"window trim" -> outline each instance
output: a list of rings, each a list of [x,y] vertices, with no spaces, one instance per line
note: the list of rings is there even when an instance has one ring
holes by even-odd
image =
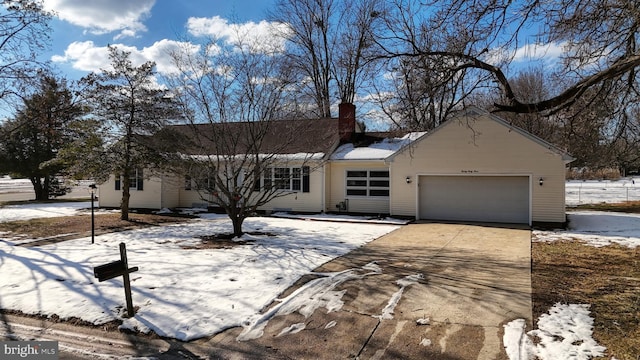
[[[310,182],[309,177],[310,171],[309,166],[272,166],[264,169],[260,177],[261,186],[256,185],[254,192],[258,189],[264,190],[267,189],[270,191],[278,191],[296,193],[306,193],[310,192]],[[278,182],[284,183],[288,183],[287,188],[279,188]],[[278,176],[278,173],[285,174],[285,177]],[[287,169],[287,171],[279,171],[276,169]]]
[[[390,196],[390,172],[388,168],[355,168],[353,169],[346,169],[344,174],[345,178],[345,198],[378,199],[388,199]],[[387,186],[372,185],[372,182],[386,182]],[[372,173],[386,173],[387,176],[372,176]],[[387,194],[381,195],[372,195],[372,192],[382,192]],[[366,176],[352,176],[355,175],[361,175],[366,172]],[[355,182],[359,182],[361,184],[355,186]],[[354,192],[359,192],[362,194],[354,194]],[[350,180],[354,185],[349,185]],[[352,194],[349,194],[351,189]]]
[[[134,168],[129,175],[129,191],[144,191],[144,172],[142,168]],[[124,183],[124,175],[115,175],[115,191],[121,191]]]
[[[140,168],[136,168],[131,171],[133,172],[129,174],[129,190],[142,191],[144,190],[143,185],[144,173],[142,169]]]

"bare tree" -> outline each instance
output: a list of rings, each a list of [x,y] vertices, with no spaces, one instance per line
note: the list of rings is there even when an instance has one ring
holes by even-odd
[[[619,121],[621,107],[617,104],[616,93],[614,89],[609,88],[603,92],[592,89],[570,107],[548,114],[542,112],[534,113],[519,113],[505,112],[500,115],[512,124],[529,132],[566,150],[576,158],[572,166],[593,169],[615,166],[615,150],[613,144],[617,142],[621,146],[618,126],[626,126]],[[521,71],[515,76],[509,79],[515,94],[524,101],[532,103],[549,97],[553,90],[564,86],[563,80],[547,75],[543,67],[535,67]],[[503,94],[494,92],[488,92],[475,97],[476,101],[487,110],[491,110],[494,104],[504,101]],[[609,86],[613,83],[608,81]]]
[[[504,96],[502,102],[494,104],[495,110],[520,113],[557,112],[570,106],[582,97],[591,95],[607,88],[610,81],[626,83],[628,92],[637,92],[636,72],[640,62],[638,42],[640,10],[635,1],[628,0],[612,1],[602,0],[534,2],[502,0],[490,0],[470,1],[463,0],[431,1],[417,3],[412,0],[395,0],[397,12],[390,14],[386,36],[377,40],[382,51],[380,57],[385,58],[405,57],[436,58],[449,62],[451,71],[461,72],[466,71],[465,75],[481,73],[489,74]],[[505,66],[513,57],[516,49],[524,45],[541,45],[556,44],[564,49],[562,68],[558,70],[562,77],[571,80],[569,85],[550,94],[544,99],[528,102],[519,98],[505,72]],[[400,9],[406,9],[428,14],[420,25],[408,28],[409,22],[403,21],[408,15]],[[421,39],[428,32],[438,39],[430,44],[442,44],[436,47],[425,47]],[[534,38],[526,37],[532,28],[540,29]],[[451,49],[450,44],[460,44]]]
[[[310,171],[309,162],[313,157],[314,147],[303,141],[314,136],[317,142],[321,144],[331,140],[323,138],[321,129],[308,127],[308,122],[277,120],[285,103],[291,84],[289,75],[281,54],[238,44],[232,47],[210,42],[201,47],[201,52],[195,54],[187,51],[173,53],[175,64],[180,70],[180,74],[168,80],[179,91],[189,125],[177,127],[189,141],[186,148],[180,150],[183,155],[181,165],[175,172],[188,176],[189,181],[194,182],[202,200],[225,210],[233,224],[233,233],[238,236],[243,233],[242,226],[245,219],[255,213],[258,208],[277,197],[284,196],[296,191],[303,191],[304,182]]]
[[[46,66],[37,60],[38,55],[46,46],[49,39],[50,30],[48,24],[51,15],[43,10],[41,1],[33,0],[2,0],[0,4],[0,99],[7,100],[13,96],[23,97],[25,87],[33,82],[37,83],[38,71]]]
[[[357,93],[367,73],[368,68],[371,64],[366,61],[373,47],[376,28],[381,22],[385,2],[380,0],[279,0],[270,15],[271,20],[289,25],[286,31],[280,35],[288,40],[287,61],[300,77],[301,92],[310,98],[316,109],[316,115],[320,117],[331,117],[331,102],[336,98],[345,103],[353,103]]]
[[[454,113],[462,108],[469,94],[462,91],[466,84],[463,74],[453,73],[436,64],[432,63],[428,58],[415,58],[391,64],[385,80],[374,79],[371,84],[376,93],[375,99],[382,110],[396,127],[418,131],[429,131],[440,125]]]
[[[529,103],[533,103],[544,100],[550,96],[552,87],[561,86],[561,83],[546,74],[543,68],[538,66],[520,71],[516,76],[510,79],[514,92],[518,98]],[[568,143],[565,139],[560,138],[559,124],[561,117],[554,115],[547,116],[541,113],[511,113],[507,112],[500,115],[513,124],[541,138],[558,145]],[[507,101],[502,93],[493,93],[494,95],[491,100],[491,104]]]
[[[376,42],[378,54],[368,58],[369,62],[384,60],[386,75],[382,77],[373,77],[371,83],[376,92],[376,97],[382,110],[396,126],[417,130],[431,130],[443,122],[452,114],[464,107],[471,95],[486,89],[489,76],[471,68],[458,69],[459,60],[442,56],[421,56],[426,52],[446,51],[452,53],[464,53],[469,42],[470,33],[464,31],[452,36],[432,29],[438,26],[437,18],[433,17],[422,1],[391,1],[387,6],[383,19],[386,30],[376,29]],[[393,48],[394,54],[388,52]],[[458,25],[462,30],[466,27]]]
[[[102,165],[102,179],[105,175],[116,174],[116,186],[122,191],[121,212],[121,220],[129,220],[129,210],[130,189],[138,186],[143,178],[148,175],[143,172],[144,168],[152,164],[158,165],[163,159],[159,158],[163,151],[158,151],[147,141],[148,137],[155,134],[171,121],[180,117],[174,99],[168,91],[161,88],[155,83],[155,63],[147,62],[139,66],[133,66],[128,52],[119,50],[111,46],[109,55],[112,69],[104,70],[100,74],[93,73],[82,79],[89,86],[89,100],[92,106],[92,115],[97,119],[103,121],[109,130],[110,138],[106,140],[108,146],[106,160]]]

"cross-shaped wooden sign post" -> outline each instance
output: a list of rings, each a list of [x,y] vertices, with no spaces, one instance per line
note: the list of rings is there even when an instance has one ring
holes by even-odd
[[[129,274],[133,272],[138,271],[138,267],[128,268],[125,242],[119,244],[120,250],[120,260],[94,267],[94,275],[100,282],[115,278],[119,276],[123,276],[128,317],[133,317],[134,315],[134,308],[133,308]]]

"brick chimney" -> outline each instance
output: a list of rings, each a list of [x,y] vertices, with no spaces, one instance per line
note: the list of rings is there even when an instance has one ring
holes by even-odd
[[[352,140],[352,136],[355,131],[356,124],[355,113],[355,105],[350,103],[340,103],[339,106],[339,112],[338,121],[340,141],[343,142],[349,142]]]

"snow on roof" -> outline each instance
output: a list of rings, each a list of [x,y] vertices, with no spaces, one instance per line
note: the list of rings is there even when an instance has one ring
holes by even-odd
[[[373,143],[365,147],[354,147],[354,145],[350,143],[341,145],[330,157],[331,160],[380,160],[385,159],[416,140],[426,134],[426,132],[411,132],[401,137],[391,138],[386,138],[379,142]]]
[[[258,154],[258,156],[261,160],[270,159],[281,161],[300,161],[321,160],[325,157],[325,153],[304,153],[285,154]],[[207,161],[211,160],[218,161],[227,161],[236,160],[251,159],[256,155],[252,154],[220,155],[189,155],[181,154],[182,158],[187,159],[191,159],[197,161]]]

